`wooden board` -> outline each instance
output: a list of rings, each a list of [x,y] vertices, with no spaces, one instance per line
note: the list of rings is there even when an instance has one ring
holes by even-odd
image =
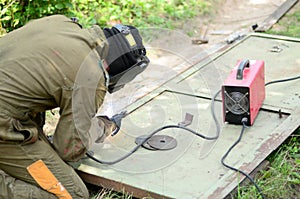
[[[262,24],[258,24],[260,25],[254,30],[257,32],[264,32],[268,30],[287,12],[299,1],[297,0],[286,0],[279,8],[272,13],[269,17],[264,20]]]
[[[182,121],[186,112],[192,113],[194,117],[193,123],[188,127],[209,136],[214,136],[216,129],[210,111],[211,98],[215,91],[219,90],[223,81],[238,59],[262,59],[266,61],[266,81],[282,78],[300,73],[299,40],[285,37],[275,37],[259,34],[255,34],[248,37],[232,48],[220,55],[203,61],[128,107],[129,115],[123,120],[121,132],[114,137],[110,137],[102,144],[95,144],[92,148],[96,157],[102,160],[113,160],[125,154],[135,146],[134,140],[138,136],[146,134],[164,125],[175,124]],[[231,192],[244,177],[223,167],[220,161],[222,156],[238,137],[241,129],[241,125],[230,125],[221,123],[221,132],[218,141],[207,141],[181,129],[169,129],[159,133],[172,136],[179,142],[175,149],[168,151],[151,151],[141,148],[136,153],[119,163],[111,166],[99,164],[89,159],[84,159],[75,166],[83,179],[88,182],[117,190],[125,190],[137,197],[172,198],[223,198]],[[230,154],[226,162],[233,166],[241,169],[248,173],[252,171],[300,125],[299,92],[299,80],[292,82],[287,82],[280,85],[274,85],[267,88],[267,98],[265,102],[264,109],[260,111],[254,125],[246,131],[241,143]],[[215,110],[218,120],[222,120],[221,102],[217,101]],[[280,53],[274,54],[268,50],[276,44],[284,48]],[[287,113],[280,117],[276,110],[285,109]]]

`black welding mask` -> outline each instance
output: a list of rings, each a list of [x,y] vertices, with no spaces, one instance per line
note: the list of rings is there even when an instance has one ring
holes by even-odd
[[[142,43],[142,39],[138,31],[135,27],[131,26],[126,26],[121,24],[117,24],[110,29],[108,28],[104,28],[103,31],[108,41],[109,45],[109,51],[107,56],[106,61],[109,67],[108,72],[110,77],[109,81],[108,92],[112,93],[124,87],[126,83],[131,81],[139,74],[144,71],[150,62],[146,55],[146,50]]]

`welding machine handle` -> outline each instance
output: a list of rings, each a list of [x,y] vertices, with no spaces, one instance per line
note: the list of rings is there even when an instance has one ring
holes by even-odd
[[[247,67],[249,68],[250,64],[249,65],[249,60],[242,60],[239,65],[237,71],[236,79],[241,80],[243,79],[243,72],[246,66]]]

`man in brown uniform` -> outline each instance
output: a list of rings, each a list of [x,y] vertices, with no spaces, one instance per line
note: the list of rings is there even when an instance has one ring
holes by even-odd
[[[88,191],[80,178],[67,163],[77,161],[84,156],[92,143],[96,141],[101,141],[116,128],[116,123],[106,117],[95,117],[96,112],[103,102],[106,91],[112,92],[121,88],[146,68],[149,62],[138,31],[134,27],[118,25],[110,29],[101,30],[97,25],[87,29],[82,29],[75,21],[60,15],[56,15],[32,21],[23,27],[8,34],[0,39],[0,177],[0,198],[88,198]],[[53,137],[53,145],[47,140],[42,131],[42,118],[40,113],[56,107],[60,107],[60,118]]]

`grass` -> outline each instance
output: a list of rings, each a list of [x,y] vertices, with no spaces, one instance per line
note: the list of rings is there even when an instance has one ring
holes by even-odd
[[[267,33],[274,34],[289,36],[294,37],[300,37],[300,4],[298,3],[291,12],[286,14],[278,23],[273,26],[273,28],[268,31],[267,32]]]
[[[101,188],[97,186],[89,184],[87,184],[87,188],[89,189],[90,197],[91,195],[90,199],[131,199],[133,198],[131,194],[127,193],[124,189],[122,192],[118,192],[105,188]]]

